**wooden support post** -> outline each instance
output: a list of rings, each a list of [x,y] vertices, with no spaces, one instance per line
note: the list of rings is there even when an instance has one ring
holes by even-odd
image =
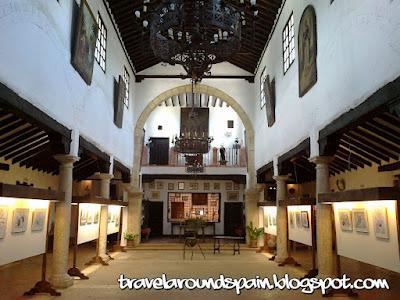
[[[73,264],[72,268],[69,269],[67,273],[72,277],[78,277],[83,280],[85,280],[89,279],[89,277],[83,274],[80,270],[76,265],[77,256],[78,242],[78,237],[79,217],[79,207],[80,209],[79,202],[77,206],[77,211],[75,221],[76,226],[75,229],[74,245],[73,254]]]
[[[40,281],[36,283],[34,287],[28,291],[24,293],[24,296],[32,296],[36,294],[49,294],[52,296],[61,296],[61,293],[57,291],[51,286],[50,282],[46,281],[47,258],[48,238],[49,227],[50,219],[50,204],[48,207],[47,219],[46,234],[45,250],[42,256],[42,270],[41,279]]]

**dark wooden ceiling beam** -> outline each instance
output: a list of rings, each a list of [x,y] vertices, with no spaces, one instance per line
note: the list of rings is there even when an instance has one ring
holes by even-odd
[[[339,145],[338,151],[339,153],[343,153],[345,156],[350,157],[351,160],[353,160],[353,159],[361,163],[370,167],[372,166],[372,163],[370,161],[363,157],[353,152],[351,152],[344,148],[340,146]]]
[[[25,151],[28,149],[24,149],[24,151],[18,151],[17,156],[14,155],[16,154],[13,154],[12,163],[13,164],[17,163],[33,155],[36,155],[40,151],[44,149],[48,146],[49,140],[45,140],[41,143],[40,143],[34,147],[28,148],[31,150]]]
[[[364,168],[364,164],[361,162],[357,160],[352,157],[347,155],[344,153],[340,151],[337,151],[335,155],[347,163],[349,163],[356,167],[356,168],[359,167]]]
[[[390,160],[389,156],[383,154],[377,151],[376,151],[374,147],[371,147],[360,142],[356,139],[352,138],[349,136],[345,136],[343,140],[342,138],[340,141],[341,144],[350,149],[354,149],[356,151],[362,151],[363,155],[366,157],[368,156],[364,153],[366,153],[387,162]]]
[[[374,135],[360,128],[357,128],[352,131],[367,139],[388,150],[396,153],[400,153],[400,147],[393,144],[385,140],[383,137]]]
[[[355,144],[354,141],[356,141],[364,145],[370,150],[367,151],[371,152],[371,148],[375,153],[379,153],[386,157],[389,157],[397,160],[398,156],[392,153],[378,144],[374,143],[373,144],[370,140],[363,138],[363,137],[353,133],[354,132],[349,132],[345,134],[354,140],[351,142]]]

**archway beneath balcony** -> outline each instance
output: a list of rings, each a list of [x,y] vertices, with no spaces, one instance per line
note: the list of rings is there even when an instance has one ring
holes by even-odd
[[[252,123],[249,117],[242,107],[234,98],[217,88],[202,84],[196,84],[193,91],[195,93],[209,95],[213,97],[218,98],[225,102],[237,113],[243,124],[246,131],[246,139],[247,161],[248,168],[247,181],[247,188],[253,188],[256,182],[256,177],[254,155],[254,131]],[[188,84],[173,88],[162,93],[149,102],[137,120],[134,133],[134,151],[132,175],[132,185],[138,190],[140,185],[139,177],[141,165],[143,129],[147,120],[152,112],[163,102],[167,99],[186,93],[192,92],[192,85]]]

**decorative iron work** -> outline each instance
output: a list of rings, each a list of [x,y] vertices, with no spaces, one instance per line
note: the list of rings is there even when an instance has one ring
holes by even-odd
[[[150,36],[150,43],[155,56],[172,65],[181,64],[191,79],[195,82],[200,81],[204,75],[210,75],[211,65],[228,60],[241,49],[242,30],[247,26],[246,11],[250,10],[254,33],[255,18],[258,14],[256,0],[249,0],[250,6],[246,5],[246,0],[229,1],[217,0],[165,0],[159,5],[155,7],[160,1],[144,0],[141,11],[135,11],[136,18],[141,21],[144,33],[148,32]]]

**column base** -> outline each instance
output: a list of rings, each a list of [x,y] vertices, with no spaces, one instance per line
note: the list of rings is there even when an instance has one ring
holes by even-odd
[[[82,280],[86,280],[90,278],[89,277],[85,275],[81,272],[79,268],[75,267],[73,267],[68,270],[68,275],[72,277],[78,277]]]
[[[280,259],[277,257],[276,256],[276,261],[278,264],[278,266],[292,265],[297,266],[302,266],[292,257],[290,256],[284,259]]]
[[[93,257],[90,261],[85,264],[85,265],[89,266],[91,265],[100,264],[106,266],[108,266],[109,265],[107,261],[103,258],[100,256],[97,256]]]
[[[110,252],[127,252],[125,248],[125,246],[122,246],[118,244],[114,244],[116,245],[113,245]]]
[[[62,289],[67,288],[73,285],[73,278],[72,278],[67,274],[64,274],[60,275],[52,275],[50,281],[52,286],[56,288],[60,288]]]
[[[45,281],[40,281],[36,283],[34,287],[28,291],[24,293],[24,296],[32,296],[38,294],[49,294],[52,296],[61,296],[61,293],[57,291],[53,288],[49,282],[44,280]]]

